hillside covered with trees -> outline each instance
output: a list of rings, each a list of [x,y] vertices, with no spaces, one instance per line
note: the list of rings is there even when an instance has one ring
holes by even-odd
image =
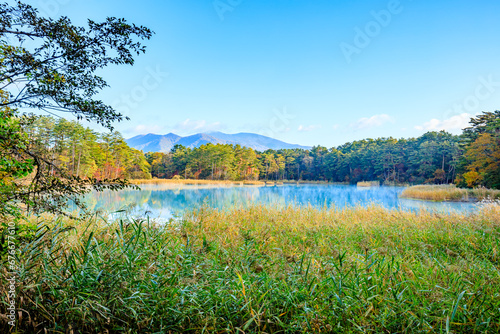
[[[119,132],[98,133],[90,129],[84,127],[76,121],[69,121],[63,118],[44,117],[36,118],[27,128],[28,137],[33,147],[42,152],[45,159],[49,161],[52,168],[48,173],[53,173],[55,169],[63,169],[77,177],[86,178],[94,178],[100,180],[122,178],[136,179],[141,178],[146,179],[151,177],[148,164],[142,152],[128,146]]]
[[[445,132],[429,132],[417,138],[401,139],[389,138],[367,139],[352,142],[333,148],[315,146],[310,150],[296,149],[269,150],[261,152],[237,145],[221,144],[208,144],[195,148],[187,148],[177,144],[169,153],[143,153],[128,146],[118,132],[99,134],[73,121],[48,117],[39,117],[27,129],[32,142],[44,148],[46,158],[75,176],[101,179],[114,178],[147,179],[152,177],[221,180],[299,180],[355,183],[361,181],[379,181],[387,184],[420,183],[446,184],[454,182],[461,186],[472,187],[483,186],[491,188],[500,188],[500,134],[499,127],[500,111],[485,113],[471,120],[471,126],[458,136]]]

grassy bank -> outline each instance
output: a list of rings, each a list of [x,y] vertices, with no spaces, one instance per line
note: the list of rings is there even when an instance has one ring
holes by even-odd
[[[300,180],[301,181],[293,180],[283,180],[280,182],[283,182],[285,184],[323,184],[327,184],[334,185],[332,184],[338,185],[342,185],[347,184],[349,183],[340,183],[324,181],[318,181]]]
[[[378,181],[360,181],[362,182],[357,182],[357,187],[378,187],[380,186],[380,182]]]
[[[218,180],[211,180],[189,179],[137,179],[135,180],[131,180],[131,183],[138,185],[143,184],[172,184],[177,185],[175,184],[184,185],[261,185],[265,185],[265,182],[261,181],[248,181],[250,180],[242,181]]]
[[[242,181],[220,180],[212,180],[190,179],[136,179],[134,180],[130,180],[130,182],[137,185],[146,184],[157,184],[161,185],[165,184],[180,185],[223,185],[227,186],[238,185],[257,185],[261,186],[270,185],[299,184],[349,184],[347,183],[330,183],[326,181],[312,181],[280,180],[276,181],[270,180],[248,180]]]
[[[444,333],[496,333],[500,331],[500,207],[489,205],[472,215],[440,215],[428,212],[412,213],[387,210],[379,207],[333,210],[284,208],[280,209],[258,206],[225,212],[205,208],[187,215],[185,221],[164,226],[145,221],[123,221],[110,223],[97,219],[77,223],[48,217],[30,221],[30,227],[39,226],[34,234],[24,226],[19,232],[19,257],[17,309],[21,310],[20,332],[73,332],[190,333],[317,333],[321,332],[348,333],[410,333],[421,332]],[[0,275],[1,314],[6,310],[6,275]],[[0,272],[6,273],[4,252]],[[1,319],[3,331],[10,328]]]
[[[472,189],[468,189],[458,188],[453,185],[419,185],[406,188],[400,196],[404,198],[420,199],[424,200],[441,201],[472,201],[489,199],[492,200],[500,200],[500,191],[482,188]]]

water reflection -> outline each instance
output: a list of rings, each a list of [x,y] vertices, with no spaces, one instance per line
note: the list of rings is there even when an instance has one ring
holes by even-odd
[[[86,201],[90,208],[110,212],[126,210],[128,214],[141,216],[147,213],[152,217],[166,219],[179,215],[187,209],[199,207],[203,204],[216,208],[222,209],[237,206],[246,206],[250,204],[265,204],[275,206],[295,205],[293,206],[310,205],[320,207],[333,207],[342,208],[352,206],[364,206],[376,204],[389,208],[400,208],[406,210],[418,210],[424,207],[442,212],[461,211],[471,211],[475,206],[471,203],[445,203],[418,201],[398,198],[404,187],[385,187],[359,188],[355,186],[339,185],[289,185],[268,187],[252,186],[168,185],[142,185],[140,190],[105,191],[100,193],[92,193],[87,196]]]

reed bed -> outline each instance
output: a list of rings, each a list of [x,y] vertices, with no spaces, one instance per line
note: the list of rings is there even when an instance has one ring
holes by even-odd
[[[220,180],[213,180],[191,179],[137,179],[135,180],[131,180],[131,183],[138,185],[143,184],[173,184],[178,185],[176,184],[183,185],[260,185],[264,186],[266,182],[251,180],[240,181]]]
[[[360,187],[378,187],[380,186],[380,182],[378,181],[359,181],[361,182],[357,182],[357,186]]]
[[[349,183],[330,182],[328,181],[318,181],[300,180],[301,181],[293,180],[280,180],[285,184],[321,184],[340,185],[345,185]]]
[[[458,188],[453,185],[419,185],[417,186],[413,186],[405,189],[400,196],[406,198],[418,199],[436,201],[467,201],[496,200],[500,199],[500,191],[483,188],[470,189]]]
[[[454,214],[445,215],[424,211],[413,213],[386,209],[374,206],[368,208],[330,209],[255,206],[224,211],[204,207],[186,214],[183,220],[160,225],[146,219],[109,222],[95,217],[81,223],[47,216],[19,223],[18,288],[17,306],[20,311],[18,333],[108,333],[117,332],[140,333],[477,333],[498,333],[500,329],[500,206],[489,204],[468,215]],[[5,274],[0,279],[0,312],[6,311]],[[3,254],[0,271],[5,272],[5,258]],[[0,331],[9,329],[3,321]]]

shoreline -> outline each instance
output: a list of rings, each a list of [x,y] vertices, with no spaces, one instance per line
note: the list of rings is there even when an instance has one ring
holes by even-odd
[[[280,180],[276,181],[270,180],[246,180],[242,181],[224,180],[216,180],[194,179],[181,179],[177,180],[171,179],[133,179],[128,181],[132,184],[136,185],[147,184],[173,184],[196,185],[207,185],[211,184],[216,185],[262,185],[260,186],[299,184],[299,185],[306,184],[313,184],[336,185],[349,185],[348,183],[344,183],[323,181],[310,181],[302,180],[298,181],[294,180]]]

